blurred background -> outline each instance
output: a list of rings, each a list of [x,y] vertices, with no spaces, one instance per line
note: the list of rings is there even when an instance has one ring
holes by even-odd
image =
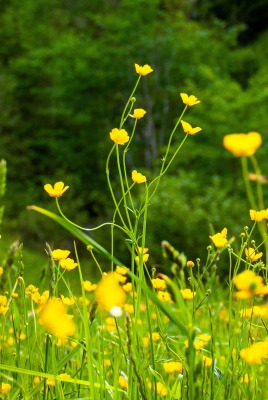
[[[151,204],[149,212],[148,246],[151,250],[152,259],[157,265],[162,263],[161,240],[167,240],[190,259],[206,259],[206,248],[210,243],[208,235],[228,227],[228,236],[238,235],[245,225],[251,225],[248,212],[249,208],[242,180],[240,160],[235,158],[222,147],[224,134],[257,131],[262,134],[264,143],[256,155],[264,174],[268,172],[267,148],[268,110],[268,1],[261,0],[136,0],[0,0],[0,157],[7,161],[7,192],[4,199],[5,213],[2,229],[2,237],[19,238],[26,246],[43,248],[45,240],[56,246],[72,246],[72,236],[40,215],[26,210],[27,205],[34,204],[56,211],[55,204],[43,190],[43,185],[61,180],[70,187],[61,200],[62,208],[70,219],[84,226],[92,226],[111,219],[113,209],[106,183],[105,164],[111,145],[108,131],[118,126],[123,108],[137,78],[133,63],[148,64],[154,69],[154,73],[143,79],[136,94],[136,107],[147,109],[146,117],[139,122],[136,139],[128,153],[128,167],[138,169],[147,175],[149,182],[158,172],[169,134],[183,108],[179,92],[193,94],[201,100],[201,104],[188,110],[186,121],[203,129],[201,133],[189,139],[167,175],[162,181],[158,193]],[[109,249],[109,229],[105,228],[91,236]],[[119,235],[117,242],[117,257],[128,261],[124,241]],[[179,130],[173,144],[175,149],[181,138]],[[114,174],[112,178],[116,184],[118,177]],[[268,188],[264,185],[265,197]]]

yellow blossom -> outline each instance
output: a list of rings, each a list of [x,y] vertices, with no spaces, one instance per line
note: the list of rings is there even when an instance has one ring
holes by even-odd
[[[262,139],[260,134],[256,132],[250,132],[246,134],[242,133],[238,134],[230,134],[225,136],[223,142],[224,147],[229,151],[236,157],[245,156],[249,156],[253,155],[256,151],[262,144]]]
[[[164,397],[167,396],[168,392],[167,388],[160,382],[157,382],[157,394],[159,394],[159,395]]]
[[[38,291],[38,288],[31,284],[27,286],[25,290],[25,293],[26,295],[33,294],[33,293]]]
[[[66,310],[65,306],[60,299],[52,297],[47,303],[44,308],[41,314],[39,321],[40,324],[43,325],[53,333],[59,337],[63,337],[64,338],[68,336],[72,336],[75,332],[75,326],[73,320],[73,316],[66,314]]]
[[[171,294],[169,292],[165,291],[159,290],[157,294],[157,296],[160,300],[164,302],[170,303],[174,302],[172,300]]]
[[[151,337],[152,341],[156,342],[157,341],[161,339],[161,337],[159,333],[157,332],[152,332]]]
[[[187,300],[191,300],[196,296],[196,292],[193,292],[188,288],[184,289],[181,289],[180,292],[183,298],[183,299]]]
[[[0,295],[0,315],[5,315],[9,309],[9,307],[7,305],[7,297],[2,295]]]
[[[227,244],[227,228],[225,228],[219,233],[217,233],[211,236],[209,236],[213,243],[217,248],[220,248]]]
[[[130,282],[126,283],[126,284],[122,286],[126,293],[127,292],[131,292],[132,290],[132,284],[133,283]]]
[[[0,267],[0,277],[2,275],[4,271],[3,267]]]
[[[65,297],[62,295],[61,294],[61,299],[64,305],[69,306],[74,304],[75,302],[75,301],[74,297],[70,298],[69,297]]]
[[[241,273],[237,275],[233,278],[233,281],[237,289],[241,291],[244,290],[255,291],[258,286],[263,285],[263,279],[261,276],[257,276],[255,272],[250,270],[246,270]]]
[[[190,95],[190,96],[185,93],[180,93],[180,95],[184,104],[190,106],[192,106],[200,103],[200,102],[194,95]]]
[[[194,263],[193,261],[188,261],[187,260],[186,265],[188,268],[193,268],[195,264]]]
[[[68,258],[60,260],[60,264],[61,268],[62,268],[68,271],[72,270],[76,268],[78,264],[72,259]]]
[[[117,265],[115,269],[115,272],[122,275],[126,275],[129,270],[130,269],[124,266],[122,267]]]
[[[262,252],[258,253],[255,252],[254,248],[249,247],[248,249],[246,248],[245,250],[246,258],[252,262],[256,262],[257,261],[261,258],[263,254]]]
[[[42,295],[37,291],[32,294],[31,296],[34,302],[39,305],[43,306],[47,301],[49,297],[49,291],[47,290],[42,293]]]
[[[250,347],[246,348],[243,348],[240,352],[240,357],[246,361],[246,363],[251,364],[261,364],[263,358],[267,358],[268,356],[268,342],[256,342],[258,343],[253,343]]]
[[[133,182],[138,184],[145,183],[147,180],[146,176],[145,176],[140,173],[136,171],[138,170],[133,170],[132,173],[132,178]]]
[[[111,366],[111,360],[106,358],[103,360],[104,366],[110,367],[108,366]]]
[[[39,376],[35,376],[33,379],[34,384],[37,385],[41,382],[41,378]]]
[[[247,384],[254,378],[252,376],[251,379],[247,373],[240,379],[240,383]]]
[[[66,373],[61,373],[63,374],[59,374],[58,377],[59,378],[70,378],[70,375]]]
[[[183,129],[184,132],[190,135],[193,135],[197,133],[203,129],[199,127],[197,127],[193,128],[190,124],[182,120],[181,121],[181,122]]]
[[[205,334],[201,334],[199,335],[198,336],[199,340],[204,341],[202,342],[207,342],[211,340],[211,335]]]
[[[97,286],[96,284],[93,284],[89,281],[87,280],[83,282],[84,288],[84,289],[86,292],[90,292],[95,290]]]
[[[123,307],[125,311],[129,314],[133,314],[135,310],[134,311],[134,307],[133,304],[125,304]]]
[[[135,69],[138,74],[142,76],[145,76],[151,73],[152,71],[153,73],[153,69],[147,64],[146,64],[143,66],[141,66],[137,64],[135,64]]]
[[[177,373],[181,373],[183,370],[183,366],[180,362],[170,361],[171,362],[167,362],[163,363],[163,367],[166,373],[170,374],[175,372]]]
[[[54,188],[51,184],[45,184],[44,187],[45,191],[49,194],[50,197],[54,197],[57,198],[61,197],[64,192],[69,188],[69,186],[65,186],[64,188],[64,183],[60,181],[61,182],[57,182],[54,184]]]
[[[129,388],[128,387],[128,383],[127,378],[121,375],[120,375],[118,379],[118,382],[121,387],[125,389]]]
[[[55,379],[53,378],[48,378],[46,382],[47,386],[51,387],[55,387]]]
[[[117,280],[119,283],[123,283],[124,285],[125,281],[126,283],[127,277],[120,274],[116,272],[114,272],[114,276]]]
[[[259,211],[254,210],[250,210],[250,216],[251,220],[253,220],[257,222],[260,222],[264,220],[264,219],[268,219],[268,209]]]
[[[150,338],[148,337],[144,337],[142,338],[143,346],[143,347],[147,348],[149,345]]]
[[[53,260],[58,261],[63,260],[61,259],[65,259],[69,256],[70,252],[71,251],[66,250],[56,249],[52,251],[52,256]]]
[[[202,340],[196,339],[193,344],[195,349],[198,350],[200,350],[202,347],[203,349],[204,343]]]
[[[212,365],[213,359],[209,357],[205,356],[203,356],[203,362],[204,366],[208,368]]]
[[[156,279],[151,279],[152,286],[156,289],[159,290],[165,290],[166,288],[166,283],[163,279],[155,278]]]
[[[248,178],[248,179],[252,181],[256,181],[262,184],[266,184],[267,183],[267,179],[264,175],[260,175],[252,173],[249,173]]]
[[[99,282],[95,291],[96,299],[100,307],[109,311],[114,307],[121,307],[124,305],[126,297],[126,293],[120,285],[113,272],[110,272],[102,277],[101,281]]]
[[[110,133],[110,137],[113,142],[117,144],[122,145],[126,144],[129,140],[129,136],[125,129],[121,129],[116,128],[112,129]]]
[[[11,389],[11,385],[7,383],[1,382],[0,385],[0,393],[3,394],[7,394],[9,393]]]
[[[143,109],[134,109],[133,111],[133,115],[129,115],[133,118],[137,119],[141,119],[146,113],[147,112]]]

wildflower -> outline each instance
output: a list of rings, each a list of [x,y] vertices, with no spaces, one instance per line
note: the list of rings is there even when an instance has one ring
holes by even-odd
[[[249,378],[249,375],[247,373],[243,376],[242,376],[239,382],[244,384],[248,384],[253,378],[254,377]]]
[[[264,285],[264,282],[262,277],[261,276],[257,276],[255,272],[250,270],[246,270],[241,273],[237,275],[233,278],[233,281],[235,285],[238,290],[238,292],[234,293],[234,297],[242,299],[247,299],[255,295],[258,295],[263,296],[268,293],[268,285]]]
[[[25,294],[28,295],[30,294],[31,295],[35,292],[39,291],[38,290],[38,288],[31,284],[27,286],[25,290]]]
[[[204,366],[208,368],[212,365],[213,359],[209,357],[205,356],[203,356],[203,362]]]
[[[217,233],[211,236],[209,236],[213,243],[217,248],[221,248],[222,247],[228,242],[226,236],[227,238],[227,228],[225,228],[219,233]]]
[[[138,184],[145,183],[147,180],[145,176],[140,173],[137,172],[137,170],[133,170],[132,173],[132,178],[133,182]]]
[[[250,211],[250,216],[251,220],[253,220],[257,222],[260,222],[264,220],[264,219],[268,219],[268,209],[259,211],[251,210]]]
[[[196,296],[196,292],[192,292],[190,289],[186,288],[187,289],[181,289],[180,292],[183,298],[183,299],[187,300],[191,300]]]
[[[4,270],[3,267],[0,267],[0,276],[3,275]]]
[[[250,247],[247,249],[245,249],[246,258],[252,262],[256,262],[257,261],[261,258],[263,254],[262,252],[258,253],[256,253],[254,249]]]
[[[114,272],[114,275],[118,282],[121,283],[125,283],[127,279],[127,277],[120,274],[116,272]]]
[[[33,379],[34,384],[37,385],[41,382],[41,378],[39,376],[35,376]]]
[[[131,292],[132,290],[132,284],[133,283],[130,282],[126,283],[126,284],[122,286],[126,293],[127,292]]]
[[[34,292],[31,296],[34,302],[39,305],[43,306],[47,301],[49,297],[49,291],[47,290],[42,293],[42,295],[37,291]]]
[[[48,378],[46,382],[47,386],[51,387],[55,387],[55,379],[53,378]]]
[[[47,328],[58,337],[63,338],[74,335],[75,330],[75,326],[73,320],[73,316],[66,314],[66,310],[65,306],[60,299],[53,297],[47,302],[44,308],[39,319],[39,323]]]
[[[133,115],[129,115],[133,118],[136,119],[141,119],[146,113],[147,112],[143,109],[134,109],[133,111]]]
[[[245,156],[249,156],[253,155],[256,151],[262,144],[262,139],[260,134],[256,132],[250,132],[246,134],[241,133],[239,134],[231,134],[224,136],[223,143],[224,147],[229,151],[236,157]]]
[[[190,135],[193,135],[202,130],[202,128],[198,127],[193,128],[190,124],[182,120],[181,121],[181,122],[183,129],[184,132]]]
[[[168,392],[167,388],[160,382],[157,382],[157,394],[158,394],[164,397],[167,396]]]
[[[159,333],[157,332],[152,332],[151,337],[152,341],[155,342],[159,340],[160,340],[161,337]]]
[[[193,347],[197,350],[200,350],[202,347],[203,349],[204,343],[201,339],[200,341],[197,337],[196,341],[195,339],[193,345],[195,346]]]
[[[5,315],[9,309],[9,307],[7,305],[7,297],[2,295],[0,295],[0,315]]]
[[[152,285],[155,289],[160,290],[165,290],[166,288],[166,282],[162,279],[157,278],[155,279],[151,279]]]
[[[170,374],[175,372],[180,373],[183,371],[183,366],[180,362],[170,361],[171,362],[167,362],[163,363],[163,367],[166,373]]]
[[[150,338],[148,337],[144,337],[142,338],[143,346],[143,347],[147,348],[149,345]]]
[[[211,335],[205,334],[201,334],[199,335],[198,336],[199,340],[202,340],[203,342],[207,342],[211,340]]]
[[[149,258],[149,254],[147,254],[149,250],[149,248],[143,248],[142,250],[142,247],[138,247],[138,251],[139,255],[135,257],[135,260],[138,264],[139,262],[141,253],[143,255],[142,259],[143,263],[146,263],[147,262]]]
[[[261,342],[253,343],[250,347],[246,348],[243,348],[240,352],[240,357],[246,361],[246,363],[251,364],[261,364],[263,358],[267,358],[268,356],[268,343],[267,341],[265,342]]]
[[[186,265],[188,268],[193,268],[195,264],[194,263],[193,261],[188,261],[187,260]]]
[[[117,273],[121,275],[126,275],[129,270],[130,269],[124,266],[122,267],[117,265],[115,271]]]
[[[153,73],[153,69],[147,64],[146,64],[143,66],[141,66],[137,64],[135,64],[135,69],[138,74],[142,76],[145,76],[151,73],[152,71]]]
[[[66,250],[56,249],[52,251],[52,257],[54,261],[59,261],[65,259],[69,256],[70,252],[71,251]]]
[[[60,264],[61,268],[62,268],[68,271],[72,270],[76,268],[78,264],[73,261],[75,260],[68,258],[60,260]]]
[[[125,129],[121,129],[115,128],[110,132],[110,137],[113,142],[117,144],[122,145],[126,144],[129,140],[129,138],[128,134]]]
[[[61,373],[63,374],[59,374],[58,377],[59,378],[67,378],[67,379],[71,377],[70,375],[66,373]]]
[[[115,321],[113,317],[107,317],[105,320],[106,324],[106,328],[109,332],[113,332],[116,331],[116,326]]]
[[[62,295],[61,294],[61,299],[64,305],[69,306],[74,304],[75,302],[75,301],[74,297],[71,298],[65,297]]]
[[[166,291],[159,290],[157,294],[157,296],[161,301],[169,303],[172,303],[172,298],[170,293]]]
[[[3,394],[7,394],[9,393],[11,389],[11,385],[7,383],[1,382],[0,385],[0,393]]]
[[[111,366],[111,360],[106,358],[102,361],[104,362],[104,366],[108,366],[107,367]]]
[[[126,297],[125,291],[123,289],[120,285],[113,272],[110,272],[102,277],[101,281],[99,282],[95,291],[96,299],[100,307],[109,311],[114,307],[121,307],[124,305]]]
[[[134,312],[134,308],[133,304],[125,304],[124,307],[125,312],[127,312],[129,314],[133,314]]]
[[[121,375],[120,375],[118,379],[118,382],[120,386],[124,389],[127,389],[128,387],[128,383],[127,378]]]
[[[64,183],[60,181],[61,182],[56,182],[53,188],[51,184],[45,184],[44,187],[45,191],[49,194],[50,197],[54,197],[57,198],[61,197],[64,192],[69,188],[69,186],[65,186],[64,188]]]
[[[87,280],[83,282],[84,288],[84,289],[86,292],[90,292],[95,290],[97,286],[96,284],[93,284],[89,281]]]
[[[190,95],[190,96],[185,93],[180,93],[180,95],[184,104],[190,106],[192,106],[200,103],[200,102],[194,95]]]

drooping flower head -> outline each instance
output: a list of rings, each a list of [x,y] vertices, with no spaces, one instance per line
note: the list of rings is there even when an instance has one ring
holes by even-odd
[[[146,111],[145,110],[140,108],[141,109],[134,109],[133,112],[132,116],[130,113],[130,115],[131,117],[135,119],[141,119],[146,113]]]
[[[115,128],[110,132],[110,137],[113,142],[120,145],[125,145],[129,140],[129,136],[125,129],[121,129]]]
[[[202,128],[198,127],[193,128],[190,124],[182,120],[181,121],[181,122],[184,132],[190,135],[193,135],[202,130]]]
[[[145,176],[140,173],[137,172],[137,170],[133,170],[132,173],[132,178],[133,182],[137,183],[138,184],[145,183],[147,180]]]
[[[224,147],[229,151],[236,157],[246,156],[250,156],[254,154],[259,147],[261,146],[262,142],[262,138],[260,134],[256,132],[250,132],[246,134],[242,133],[236,134],[231,134],[224,136],[223,143]]]
[[[64,192],[69,188],[69,186],[65,186],[64,188],[64,183],[62,182],[57,182],[54,184],[54,188],[51,184],[45,184],[44,187],[45,191],[49,194],[50,197],[54,197],[57,198],[61,197]]]
[[[188,94],[184,93],[180,93],[180,95],[184,104],[188,106],[192,106],[200,103],[200,102],[194,95],[190,95],[190,97]]]
[[[145,76],[151,73],[152,71],[153,73],[153,69],[147,64],[146,64],[143,66],[141,66],[137,64],[135,64],[135,69],[138,74],[142,76]]]

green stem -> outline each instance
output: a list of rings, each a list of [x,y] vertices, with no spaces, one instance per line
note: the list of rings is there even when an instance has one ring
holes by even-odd
[[[139,75],[139,76],[134,87],[134,88],[131,93],[129,97],[125,107],[122,114],[120,124],[120,129],[121,129],[126,119],[125,114],[130,102],[131,102],[132,97],[133,97],[138,85],[141,78],[141,75]]]

